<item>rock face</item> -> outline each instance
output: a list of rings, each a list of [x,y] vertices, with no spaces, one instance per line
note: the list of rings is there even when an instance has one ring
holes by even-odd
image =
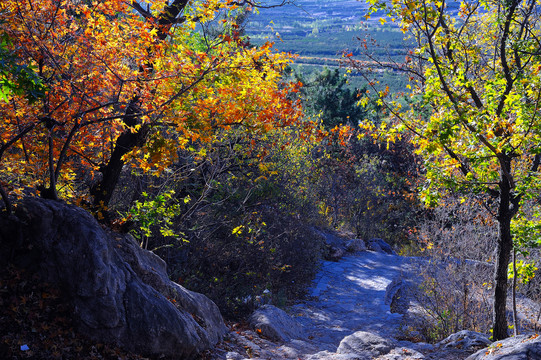
[[[31,244],[37,253],[41,272],[46,280],[57,283],[66,290],[74,307],[74,316],[81,332],[98,341],[115,343],[129,350],[144,354],[172,356],[189,359],[218,342],[227,330],[216,305],[205,296],[192,292],[169,280],[167,275],[165,262],[154,254],[140,248],[131,236],[107,233],[89,213],[80,208],[59,202],[28,197],[18,206],[14,217],[0,219],[0,229],[10,229],[9,232],[0,230],[0,241],[17,239],[19,243]]]
[[[325,252],[324,257],[326,260],[333,261],[339,261],[346,253],[345,239],[339,236],[333,232],[321,230],[314,228],[313,230],[316,235],[324,239],[327,251]]]
[[[375,334],[363,331],[358,331],[346,337],[341,341],[337,351],[338,354],[354,354],[362,358],[371,359],[388,353],[397,345],[392,341]]]
[[[272,305],[264,305],[254,312],[249,318],[250,326],[260,334],[272,340],[285,342],[294,339],[301,339],[305,337],[302,326],[297,321],[292,318],[284,311]]]
[[[518,335],[520,336],[510,338],[492,343],[488,348],[483,349],[468,357],[466,360],[528,360],[541,359],[541,338],[537,335]]]

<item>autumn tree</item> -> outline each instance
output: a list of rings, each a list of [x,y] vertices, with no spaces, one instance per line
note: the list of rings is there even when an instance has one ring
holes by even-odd
[[[120,175],[126,165],[132,165],[149,174],[158,175],[176,159],[178,149],[186,148],[194,141],[211,141],[216,131],[242,127],[254,132],[264,132],[275,127],[291,125],[299,117],[299,107],[287,97],[294,85],[281,84],[280,72],[289,59],[286,55],[273,53],[271,44],[255,47],[250,46],[240,34],[235,15],[250,10],[251,2],[195,1],[190,3],[186,0],[131,2],[113,0],[87,1],[56,0],[36,1],[6,0],[0,6],[0,31],[14,41],[6,47],[21,63],[33,67],[46,88],[43,99],[32,103],[23,96],[12,94],[0,106],[3,157],[1,161],[2,186],[7,190],[3,200],[7,204],[16,197],[39,190],[42,196],[55,199],[61,197],[80,204],[89,203],[97,211],[107,207],[117,186]]]
[[[522,204],[538,194],[540,179],[539,175],[541,128],[540,112],[541,98],[541,50],[540,2],[536,0],[512,0],[464,1],[459,4],[436,0],[396,0],[385,2],[371,1],[373,11],[384,9],[412,39],[415,45],[402,68],[410,74],[414,94],[420,94],[427,116],[414,112],[404,113],[398,104],[386,103],[387,107],[399,120],[398,129],[409,129],[415,136],[413,141],[425,160],[426,184],[421,195],[427,204],[435,204],[444,189],[467,190],[478,196],[485,195],[485,204],[497,221],[499,228],[495,262],[493,312],[493,338],[499,340],[508,337],[506,310],[508,267],[513,246],[512,221]]]

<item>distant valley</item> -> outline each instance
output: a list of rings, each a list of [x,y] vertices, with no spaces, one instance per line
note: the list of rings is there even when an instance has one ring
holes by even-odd
[[[330,67],[338,67],[340,58],[344,52],[351,52],[357,59],[367,61],[366,52],[362,46],[365,40],[369,45],[368,52],[384,60],[402,61],[406,55],[405,44],[403,34],[397,26],[387,22],[383,25],[376,16],[367,21],[365,17],[368,7],[364,1],[340,0],[317,1],[313,0],[297,0],[293,3],[273,8],[263,8],[249,18],[246,24],[246,33],[254,44],[261,44],[267,41],[274,41],[276,50],[294,53],[299,55],[294,66],[300,73],[309,74],[321,70],[323,66]],[[406,82],[403,75],[392,71],[379,71],[375,76],[379,80],[392,83],[395,91],[400,91],[405,88]],[[361,87],[365,81],[352,75],[350,83],[352,87]],[[268,4],[278,3],[274,1]]]

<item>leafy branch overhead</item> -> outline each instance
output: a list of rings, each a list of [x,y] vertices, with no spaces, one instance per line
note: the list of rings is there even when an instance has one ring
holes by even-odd
[[[46,89],[41,79],[36,73],[34,67],[27,65],[22,65],[18,63],[18,59],[7,49],[13,45],[10,38],[5,34],[0,34],[0,100],[6,102],[11,94],[19,96],[25,96],[29,102],[33,102],[44,96]]]
[[[200,2],[175,1],[170,4],[161,0],[130,4],[123,1],[105,0],[90,3],[77,1],[27,1],[7,0],[0,5],[0,30],[9,39],[17,39],[17,43],[2,42],[2,51],[8,53],[20,64],[25,64],[23,75],[17,75],[11,66],[7,68],[10,83],[24,79],[35,81],[43,95],[41,100],[32,102],[18,91],[5,95],[6,100],[0,104],[2,138],[9,148],[1,157],[3,186],[7,190],[3,200],[8,203],[28,189],[40,190],[42,196],[55,198],[59,197],[80,203],[89,203],[97,210],[106,208],[117,185],[122,168],[128,163],[156,176],[177,159],[177,149],[184,149],[193,141],[211,142],[217,130],[242,127],[251,132],[265,132],[274,128],[293,124],[299,117],[299,106],[288,95],[298,85],[281,83],[280,72],[290,60],[288,55],[273,52],[271,43],[252,48],[241,35],[234,16],[251,9],[215,0]]]

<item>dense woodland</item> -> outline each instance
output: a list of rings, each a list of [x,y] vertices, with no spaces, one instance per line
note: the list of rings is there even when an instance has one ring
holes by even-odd
[[[291,26],[299,31],[291,42],[266,42],[261,28],[257,36],[254,24],[266,28],[266,3],[247,1],[116,1],[3,0],[0,6],[0,188],[3,215],[12,213],[22,197],[37,196],[73,203],[91,212],[106,227],[133,235],[140,245],[166,259],[171,279],[190,289],[204,293],[214,301],[227,319],[239,321],[270,293],[274,304],[283,305],[302,297],[327,249],[323,238],[314,236],[314,229],[331,229],[342,235],[364,239],[383,238],[406,255],[429,256],[443,262],[456,258],[446,274],[462,292],[460,296],[440,286],[445,280],[427,272],[423,288],[431,302],[435,323],[425,331],[434,342],[463,327],[490,333],[497,339],[508,337],[507,294],[513,289],[538,301],[540,297],[538,267],[541,142],[541,32],[538,0],[467,1],[448,7],[445,1],[416,1],[370,2],[359,7],[378,16],[361,26],[356,18],[337,27],[325,16],[308,28],[299,17]],[[11,276],[1,279],[4,293],[19,285],[11,279],[29,275],[5,254],[1,260]],[[302,68],[302,55],[323,59],[327,56],[334,59],[331,67]],[[469,268],[466,259],[494,265],[496,271],[478,273]],[[332,41],[348,44],[342,53],[313,51]],[[6,295],[3,299],[23,308],[27,301]],[[490,293],[486,304],[478,304],[474,292]],[[7,309],[1,316],[10,320],[20,315]],[[24,333],[24,322],[10,331]],[[273,20],[281,27],[286,18]]]

